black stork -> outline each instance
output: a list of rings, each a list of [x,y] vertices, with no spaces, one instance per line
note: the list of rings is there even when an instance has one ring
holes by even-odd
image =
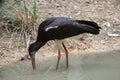
[[[101,27],[99,27],[97,23],[92,21],[81,20],[71,19],[73,18],[61,17],[52,17],[50,18],[49,18],[43,21],[39,26],[37,38],[37,40],[29,46],[29,49],[28,49],[32,64],[33,70],[36,70],[35,58],[35,54],[41,47],[45,45],[47,41],[51,40],[55,40],[56,41],[58,46],[57,45],[58,49],[58,58],[57,62],[56,69],[58,69],[59,62],[61,55],[60,49],[60,45],[61,43],[65,51],[66,57],[66,64],[67,68],[69,67],[68,60],[68,51],[63,42],[59,43],[59,41],[65,38],[71,37],[74,36],[84,33],[88,33],[97,35],[98,34],[99,34]]]

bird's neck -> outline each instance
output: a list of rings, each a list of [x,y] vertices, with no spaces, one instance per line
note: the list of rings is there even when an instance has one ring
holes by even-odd
[[[46,42],[41,42],[43,41],[39,42],[35,41],[37,42],[33,43],[34,44],[34,48],[35,52],[39,50],[42,46],[44,46]]]

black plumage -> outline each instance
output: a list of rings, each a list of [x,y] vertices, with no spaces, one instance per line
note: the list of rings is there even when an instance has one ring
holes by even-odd
[[[101,26],[100,28],[97,23],[92,21],[81,20],[71,19],[73,18],[61,17],[51,17],[53,18],[49,18],[42,22],[39,26],[37,38],[37,40],[29,46],[29,53],[31,57],[33,68],[34,69],[36,69],[35,62],[35,53],[43,46],[44,46],[47,41],[52,40],[59,40],[70,37],[78,35],[83,33],[87,33],[96,34],[94,35],[99,34]],[[66,56],[67,60],[66,58],[67,68],[68,66],[68,52],[63,42],[62,43],[62,44],[64,48],[66,53]],[[56,69],[57,68],[58,68],[59,61],[60,55],[60,51],[58,51],[58,60]]]

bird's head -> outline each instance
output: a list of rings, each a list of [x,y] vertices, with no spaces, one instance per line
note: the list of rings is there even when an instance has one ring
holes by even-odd
[[[47,42],[35,42],[31,44],[30,45],[28,51],[31,58],[32,66],[34,71],[36,69],[35,58],[35,54],[38,50],[39,49]]]
[[[36,50],[35,45],[37,43],[34,43],[30,44],[28,51],[31,59],[33,70],[37,69],[36,68],[35,59],[35,55],[36,51],[35,48]]]

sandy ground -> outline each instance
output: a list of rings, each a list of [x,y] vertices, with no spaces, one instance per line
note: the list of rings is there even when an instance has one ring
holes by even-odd
[[[92,20],[97,22],[102,28],[100,34],[95,36],[90,34],[86,35],[79,36],[68,39],[65,40],[65,44],[68,48],[69,52],[69,57],[70,69],[66,71],[65,60],[65,55],[63,50],[62,53],[62,57],[60,64],[60,68],[57,72],[55,69],[57,54],[56,55],[57,51],[55,48],[55,44],[53,40],[49,42],[37,52],[36,56],[37,66],[37,71],[35,74],[31,74],[32,70],[31,66],[31,62],[28,60],[23,61],[19,61],[20,58],[27,54],[28,54],[27,48],[26,47],[27,41],[22,42],[20,41],[18,36],[13,35],[17,33],[12,34],[8,34],[3,32],[0,32],[0,80],[49,80],[81,80],[120,80],[120,75],[119,77],[120,71],[120,57],[119,59],[120,53],[120,17],[119,12],[120,14],[120,9],[119,0],[66,0],[36,0],[38,1],[37,6],[38,4],[37,8],[42,19],[43,20],[47,18],[47,17],[56,16],[61,16],[74,18],[79,19]],[[85,40],[81,41],[81,39],[82,38]],[[115,1],[119,1],[116,4]],[[34,39],[33,41],[30,42],[34,42]]]
[[[37,7],[37,8],[42,19],[43,20],[48,17],[55,16],[61,16],[74,18],[78,19],[91,20],[96,21],[102,28],[100,35],[96,35],[96,36],[88,34],[87,36],[78,36],[74,38],[66,39],[66,43],[65,43],[69,50],[70,54],[74,53],[75,54],[82,54],[83,52],[88,54],[88,52],[97,52],[106,51],[119,50],[120,48],[120,17],[119,12],[120,14],[120,9],[119,0],[116,5],[112,0],[71,0],[38,0]],[[3,67],[4,65],[8,65],[19,60],[22,57],[28,53],[26,46],[24,45],[16,46],[20,44],[19,42],[21,41],[17,40],[18,37],[13,38],[15,39],[10,38],[14,35],[11,35],[4,33],[1,32],[0,36],[0,62],[0,67]],[[44,47],[40,49],[37,55],[42,56],[39,58],[46,59],[52,56],[56,56],[57,51],[55,49],[54,45],[55,45],[54,41],[50,41]],[[85,39],[82,41],[80,41],[81,38]],[[31,42],[33,42],[32,40]]]

